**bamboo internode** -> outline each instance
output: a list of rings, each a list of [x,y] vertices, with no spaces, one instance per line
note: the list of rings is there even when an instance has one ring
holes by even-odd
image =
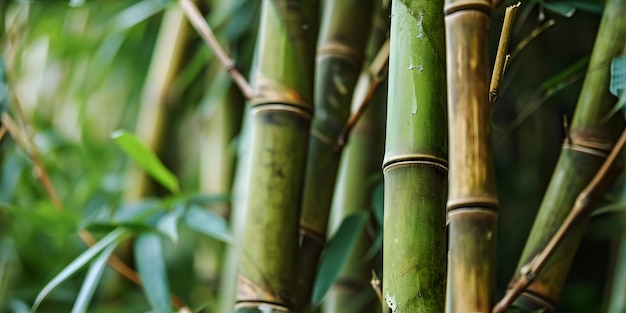
[[[385,196],[384,200],[383,289],[383,312],[443,312],[445,303],[445,206],[447,190],[447,138],[445,76],[445,43],[443,27],[443,1],[392,1],[387,128],[383,167]]]
[[[254,95],[250,100],[252,107],[251,163],[246,207],[247,215],[237,292],[236,312],[294,312],[297,268],[296,264],[298,253],[298,223],[310,125],[313,109],[314,50],[317,33],[317,3],[313,1],[278,1],[263,1],[258,43],[256,50],[257,64],[252,74]]]
[[[470,0],[447,0],[445,6],[445,16],[447,51],[448,111],[450,137],[450,187],[447,201],[449,233],[449,250],[446,312],[490,312],[492,304],[495,284],[495,244],[498,201],[496,195],[493,162],[491,119],[492,108],[489,102],[489,74],[488,43],[491,2]]]

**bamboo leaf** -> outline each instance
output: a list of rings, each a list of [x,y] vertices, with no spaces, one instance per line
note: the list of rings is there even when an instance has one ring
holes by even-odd
[[[384,185],[382,181],[377,184],[373,192],[372,199],[372,206],[377,223],[382,226],[384,221],[383,222],[384,210]]]
[[[112,244],[117,243],[128,231],[122,228],[118,228],[107,235],[94,245],[85,251],[67,266],[44,287],[37,296],[31,309],[31,312],[35,312],[45,297],[54,289],[74,275],[79,270],[93,259],[97,255],[106,248]]]
[[[99,281],[106,266],[108,258],[112,253],[116,246],[116,244],[111,244],[103,250],[100,254],[91,264],[82,286],[72,309],[72,313],[79,313],[86,312],[89,304],[92,298]]]
[[[157,229],[161,232],[169,237],[174,244],[178,244],[178,223],[180,219],[184,212],[184,205],[178,205],[175,209],[167,213],[159,219],[157,225]]]
[[[138,272],[142,282],[142,287],[149,303],[154,313],[169,313],[173,310],[171,310],[169,286],[160,238],[156,233],[143,233],[136,238],[134,247],[135,257]]]
[[[319,303],[336,280],[341,269],[347,260],[367,220],[367,213],[363,212],[358,212],[345,218],[334,236],[328,243],[322,256],[314,288],[312,302],[315,304]]]
[[[610,74],[610,84],[609,89],[612,94],[618,97],[618,101],[615,105],[609,112],[605,118],[607,120],[610,118],[620,110],[623,109],[626,102],[625,92],[626,90],[626,57],[617,57],[612,59],[611,63]]]
[[[192,204],[184,215],[184,222],[189,228],[208,236],[222,241],[227,243],[231,243],[231,235],[226,221],[223,217],[212,212],[202,207]]]
[[[550,11],[568,18],[572,17],[576,11],[576,7],[566,2],[561,2],[554,1],[550,2],[543,2],[543,6]]]
[[[136,136],[124,130],[117,130],[111,136],[122,149],[127,154],[151,176],[162,185],[173,193],[179,193],[179,182],[175,175],[168,170],[151,150],[146,147]]]

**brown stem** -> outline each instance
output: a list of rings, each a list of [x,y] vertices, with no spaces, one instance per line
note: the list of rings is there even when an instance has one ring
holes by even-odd
[[[51,180],[45,167],[38,151],[21,133],[18,126],[16,124],[7,113],[2,113],[1,120],[4,127],[7,131],[14,139],[18,145],[31,159],[35,165],[37,170],[37,177],[57,210],[62,211],[63,205],[55,189],[52,184]]]
[[[580,192],[570,213],[554,235],[540,253],[520,269],[520,277],[510,285],[512,285],[503,298],[494,308],[492,313],[501,313],[508,309],[511,304],[527,286],[531,283],[547,262],[572,226],[576,222],[592,208],[592,201],[602,183],[606,183],[607,179],[614,178],[615,175],[610,175],[618,155],[626,143],[626,130],[624,130],[605,161],[584,190]]]
[[[520,8],[521,1],[516,4],[508,7],[506,9],[501,33],[495,61],[494,68],[492,75],[489,93],[490,100],[490,104],[493,105],[499,97],[499,90],[501,81],[504,74],[505,68],[507,61],[510,57],[507,53],[514,19],[518,9]]]
[[[382,303],[383,298],[382,295],[382,288],[380,279],[379,279],[374,270],[372,270],[372,277],[370,281],[370,283],[376,294],[379,301],[380,302]]]
[[[2,140],[7,133],[7,129],[3,125],[1,126],[0,127],[0,141],[2,141]]]
[[[253,89],[242,74],[236,69],[234,61],[230,58],[225,50],[218,41],[210,27],[202,16],[199,10],[191,0],[180,0],[180,5],[187,18],[191,24],[215,54],[222,66],[230,75],[246,99],[249,100],[255,95]]]
[[[389,48],[390,42],[388,38],[378,52],[367,71],[370,78],[371,82],[356,111],[349,119],[339,135],[335,149],[337,151],[341,150],[346,145],[350,133],[367,107],[377,88],[382,81],[385,73],[387,63],[389,59]]]

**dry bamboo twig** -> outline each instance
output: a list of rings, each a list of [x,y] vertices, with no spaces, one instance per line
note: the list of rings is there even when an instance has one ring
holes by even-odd
[[[7,129],[3,125],[1,126],[0,127],[0,141],[2,141],[2,140],[7,133]]]
[[[571,211],[563,223],[541,252],[534,257],[530,262],[521,267],[519,277],[512,285],[503,298],[494,308],[492,313],[501,313],[506,311],[512,303],[527,286],[532,282],[555,251],[567,233],[578,220],[592,209],[592,201],[596,196],[601,184],[606,183],[608,179],[613,179],[617,175],[611,175],[613,169],[618,155],[626,144],[626,129],[625,129],[611,151],[605,161],[587,186],[579,194]]]
[[[372,273],[372,277],[370,281],[370,283],[376,294],[379,301],[380,302],[382,303],[383,299],[382,294],[382,289],[381,282],[376,273],[373,269],[371,272]]]
[[[500,84],[506,68],[507,62],[510,58],[510,56],[507,52],[511,35],[513,22],[516,14],[522,2],[518,2],[517,4],[507,7],[505,13],[503,24],[498,47],[493,71],[490,85],[489,96],[489,101],[492,106],[495,103],[499,96],[499,92]]]
[[[335,148],[336,151],[340,151],[346,144],[350,133],[367,107],[376,90],[382,81],[385,74],[386,66],[389,59],[389,54],[390,42],[388,38],[383,44],[371,64],[367,71],[371,81],[370,85],[366,92],[364,97],[355,113],[350,117],[339,135]]]
[[[180,5],[187,19],[215,54],[222,66],[230,75],[246,99],[249,100],[255,95],[253,89],[242,74],[239,72],[235,66],[235,62],[230,58],[225,50],[218,41],[210,27],[203,17],[194,3],[190,0],[180,0]]]

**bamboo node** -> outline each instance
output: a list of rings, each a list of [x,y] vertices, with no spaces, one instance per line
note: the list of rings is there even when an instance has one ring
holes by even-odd
[[[446,16],[459,11],[470,11],[474,10],[482,12],[490,16],[492,12],[492,5],[491,1],[469,0],[464,0],[456,1],[452,1],[446,1],[444,8],[444,13]]]
[[[360,67],[363,62],[363,58],[361,54],[356,50],[345,44],[340,42],[330,41],[322,44],[317,50],[317,59],[319,60],[327,57],[331,57],[340,58],[348,62],[357,67]]]
[[[448,170],[448,164],[447,160],[438,157],[433,155],[423,154],[407,154],[403,155],[397,156],[390,158],[385,158],[383,166],[383,173],[396,167],[400,167],[420,165],[429,165],[437,167],[447,172]]]

